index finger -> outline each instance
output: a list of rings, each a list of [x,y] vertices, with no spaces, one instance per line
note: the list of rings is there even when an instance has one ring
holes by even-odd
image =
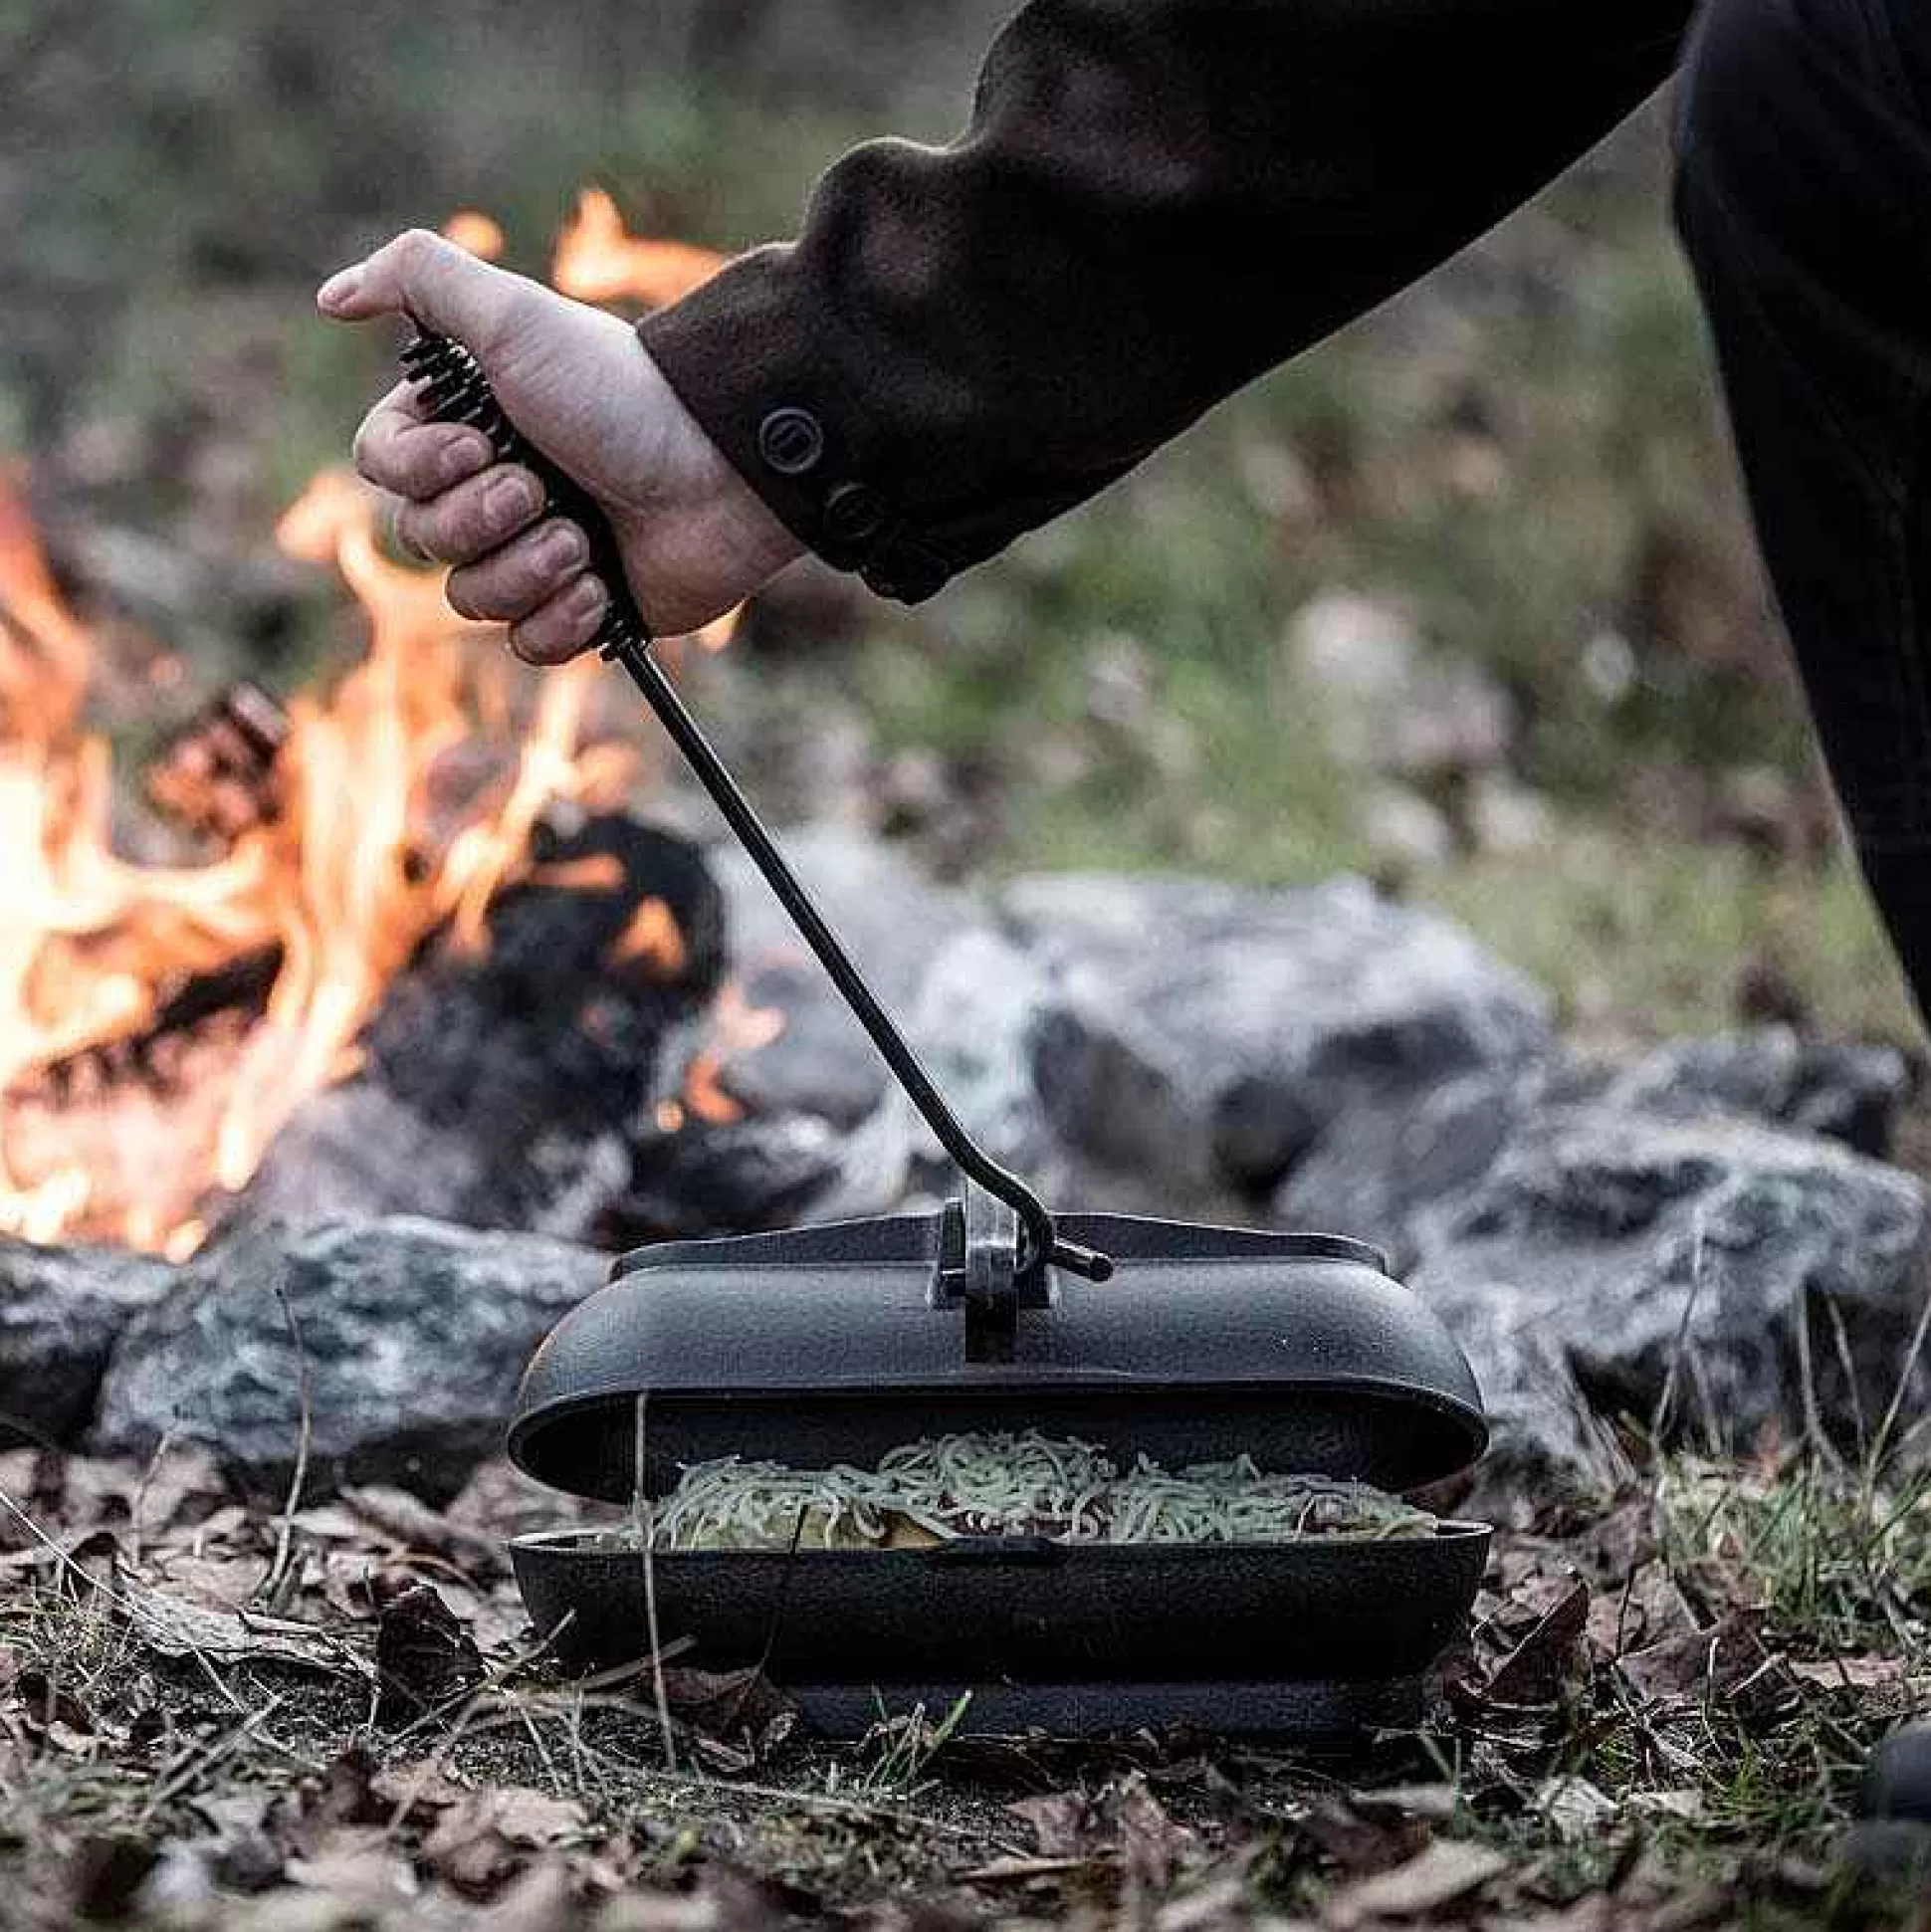
[[[495,453],[487,438],[476,428],[427,420],[411,384],[404,381],[385,395],[369,412],[355,435],[352,456],[357,472],[375,486],[415,501],[434,496],[488,467]]]

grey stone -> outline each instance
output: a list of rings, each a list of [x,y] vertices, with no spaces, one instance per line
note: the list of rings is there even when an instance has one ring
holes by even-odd
[[[1482,1293],[1478,1287],[1456,1306],[1455,1335],[1474,1367],[1490,1425],[1490,1446],[1475,1471],[1475,1488],[1462,1506],[1476,1515],[1513,1518],[1526,1500],[1538,1509],[1551,1501],[1596,1497],[1613,1483],[1617,1459],[1576,1379],[1563,1348],[1544,1327],[1518,1320],[1513,1296],[1506,1292]]]
[[[805,1113],[852,1127],[883,1100],[889,1080],[880,1057],[741,847],[725,843],[710,854],[714,875],[725,896],[731,966],[753,1005],[773,1007],[784,1015],[784,1031],[775,1040],[730,1060],[721,1084],[749,1113]],[[913,1003],[928,968],[947,939],[971,920],[966,901],[930,883],[898,849],[859,829],[824,822],[784,832],[784,850],[880,999],[898,1016]]]
[[[1400,611],[1349,592],[1327,592],[1303,607],[1290,626],[1287,643],[1290,670],[1327,713],[1330,748],[1348,765],[1423,779],[1492,768],[1506,761],[1518,728],[1517,706],[1506,690],[1477,664],[1429,649]]]
[[[908,1033],[928,1070],[964,1124],[993,1158],[1048,1184],[1045,1176],[1060,1154],[1046,1108],[1033,1077],[1034,1039],[1052,992],[1051,980],[1037,960],[993,928],[975,927],[956,936],[932,963],[911,1016]],[[937,1139],[919,1122],[915,1134],[915,1151],[932,1163],[942,1158]]]
[[[1385,1105],[1365,1105],[1348,1110],[1324,1133],[1274,1196],[1271,1217],[1285,1227],[1354,1235],[1383,1247],[1398,1269],[1410,1264],[1416,1256],[1415,1218],[1425,1209],[1480,1181],[1505,1146],[1541,1102],[1549,1079],[1544,1069],[1471,1073]]]
[[[74,1447],[93,1418],[100,1388],[115,1340],[131,1320],[166,1294],[177,1274],[170,1264],[145,1256],[110,1249],[43,1247],[8,1238],[0,1241],[0,1448],[28,1444]]]
[[[1868,1042],[1813,1042],[1784,1027],[1767,1027],[1747,1032],[1669,1042],[1614,1077],[1605,1096],[1613,1104],[1682,1120],[1724,1111],[1837,1139],[1865,1154],[1882,1157],[1890,1152],[1897,1110],[1910,1094],[1911,1072],[1904,1054],[1892,1045]]]
[[[1931,1227],[1924,1190],[1916,1179],[1816,1139],[1723,1117],[1680,1123],[1600,1104],[1532,1112],[1480,1181],[1419,1216],[1421,1259],[1411,1278],[1469,1347],[1479,1379],[1507,1389],[1515,1372],[1494,1352],[1497,1338],[1538,1332],[1558,1348],[1598,1411],[1664,1423],[1675,1433],[1746,1448],[1764,1435],[1797,1436],[1813,1413],[1846,1447],[1892,1401],[1926,1293]]]
[[[781,836],[783,851],[882,998],[904,1001],[915,995],[927,967],[949,936],[967,923],[968,913],[960,896],[932,884],[903,852],[862,829],[828,821],[785,830]],[[734,841],[717,844],[707,854],[713,877],[725,896],[728,952],[733,970],[743,974],[767,965],[808,959],[803,943],[744,849]]]
[[[281,1482],[294,1462],[302,1432],[301,1363],[306,1360],[310,1391],[310,1482],[318,1494],[344,1480],[398,1483],[436,1502],[455,1494],[477,1461],[498,1449],[517,1382],[534,1347],[555,1320],[602,1282],[606,1259],[590,1250],[536,1236],[471,1232],[416,1218],[401,1217],[342,1224],[242,1226],[183,1269],[169,1292],[129,1323],[111,1353],[94,1441],[104,1453],[143,1455],[169,1434],[208,1444],[235,1472],[261,1483]]]
[[[633,1149],[632,1183],[600,1223],[599,1231],[624,1248],[659,1240],[752,1233],[788,1226],[816,1216],[817,1206],[841,1181],[845,1137],[817,1117],[774,1113],[725,1124],[688,1124],[677,1132],[640,1140]]]
[[[1459,1075],[1524,1067],[1551,1047],[1549,999],[1525,976],[1493,960],[1448,920],[1385,902],[1359,879],[1272,893],[1190,879],[1074,874],[1018,880],[998,901],[1013,937],[1037,956],[1052,984],[1034,1032],[1034,1076],[1055,1133],[1070,1147],[1113,1169],[1144,1176],[1176,1196],[1231,1190],[1265,1198],[1335,1125],[1357,1111],[1402,1107]]]

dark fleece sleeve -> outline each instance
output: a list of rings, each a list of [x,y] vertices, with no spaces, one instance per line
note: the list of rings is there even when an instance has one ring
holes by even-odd
[[[967,566],[1111,483],[1222,397],[1396,290],[1481,232],[1609,130],[1668,75],[1693,0],[1030,0],[991,49],[967,131],[943,149],[885,139],[853,149],[819,183],[798,241],[747,255],[694,295],[643,322],[642,338],[713,439],[803,542],[884,594],[917,602]]]

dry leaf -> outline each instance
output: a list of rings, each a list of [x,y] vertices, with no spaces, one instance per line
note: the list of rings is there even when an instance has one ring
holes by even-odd
[[[589,1832],[589,1819],[583,1807],[576,1801],[553,1796],[531,1787],[500,1787],[492,1793],[497,1827],[514,1843],[542,1848],[579,1840]]]
[[[1598,1833],[1613,1822],[1618,1812],[1616,1802],[1593,1783],[1580,1777],[1559,1777],[1546,1782],[1531,1800],[1531,1809],[1543,1816],[1564,1841],[1575,1841]]]
[[[1554,1703],[1572,1674],[1577,1644],[1587,1625],[1590,1598],[1587,1586],[1578,1581],[1546,1610],[1492,1673],[1486,1687],[1489,1700],[1505,1705],[1530,1706]]]
[[[1323,1913],[1324,1924],[1343,1932],[1378,1918],[1415,1918],[1469,1896],[1509,1869],[1509,1859],[1492,1848],[1464,1841],[1440,1840],[1394,1870],[1356,1881],[1330,1896]]]
[[[1147,1786],[1144,1776],[1135,1774],[1119,1790],[1112,1809],[1118,1831],[1122,1869],[1129,1884],[1158,1893],[1170,1887],[1186,1854],[1198,1846],[1197,1834],[1172,1818]]]
[[[150,1586],[123,1570],[114,1587],[134,1634],[153,1651],[171,1658],[198,1656],[221,1663],[249,1658],[269,1659],[326,1670],[341,1670],[349,1661],[339,1645],[323,1633],[287,1619],[251,1615],[201,1603],[168,1589]]]
[[[1337,1796],[1317,1800],[1297,1823],[1300,1833],[1349,1875],[1384,1872],[1412,1858],[1430,1841],[1429,1827],[1421,1819],[1387,1807],[1358,1806]]]
[[[457,1890],[473,1897],[489,1897],[523,1865],[522,1855],[497,1825],[494,1794],[479,1793],[448,1809],[422,1843],[419,1858]]]
[[[473,1577],[489,1581],[508,1573],[507,1555],[498,1540],[454,1522],[402,1489],[368,1484],[341,1490],[340,1500],[353,1515],[405,1548],[432,1553]]]
[[[1902,1658],[1873,1656],[1790,1663],[1791,1673],[1804,1682],[1824,1688],[1864,1691],[1886,1688],[1905,1682],[1909,1672]]]
[[[378,1583],[379,1615],[375,1658],[380,1688],[377,1722],[393,1725],[412,1721],[424,1712],[466,1692],[483,1678],[484,1666],[475,1641],[431,1586],[411,1582],[389,1596]]]
[[[406,1816],[439,1812],[474,1797],[476,1787],[458,1781],[436,1759],[418,1759],[386,1765],[372,1775],[369,1788],[384,1805]]]
[[[692,1668],[666,1668],[661,1673],[665,1696],[671,1709],[698,1732],[727,1741],[762,1736],[777,1720],[794,1718],[796,1706],[753,1665],[727,1672],[713,1672]]]
[[[1438,1824],[1452,1822],[1461,1802],[1456,1786],[1444,1784],[1394,1786],[1350,1793],[1347,1801],[1358,1812],[1369,1816],[1381,1811]]]
[[[1667,1789],[1632,1793],[1623,1801],[1626,1809],[1637,1815],[1667,1818],[1692,1824],[1702,1817],[1705,1810],[1705,1799],[1700,1791],[1693,1789]]]
[[[1070,1791],[1018,1800],[1006,1805],[1006,1811],[1031,1827],[1040,1856],[1047,1859],[1076,1858],[1084,1854],[1089,1841],[1091,1818],[1090,1804],[1084,1794]]]

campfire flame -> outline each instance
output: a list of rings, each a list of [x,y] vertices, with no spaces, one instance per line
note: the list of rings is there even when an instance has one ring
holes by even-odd
[[[357,1038],[391,982],[433,934],[457,949],[486,947],[490,906],[518,881],[592,885],[531,867],[531,836],[543,815],[564,800],[594,808],[615,802],[633,773],[627,748],[584,742],[593,659],[522,684],[488,629],[455,617],[442,598],[442,574],[390,561],[377,540],[375,500],[348,476],[326,472],[286,513],[277,536],[287,552],[336,569],[367,616],[367,654],[329,689],[305,692],[288,705],[288,735],[276,759],[277,809],[208,863],[176,868],[133,863],[116,854],[109,831],[115,779],[108,745],[83,725],[96,639],[60,595],[16,482],[0,476],[0,1231],[32,1239],[103,1238],[181,1255],[202,1239],[209,1186],[242,1187],[277,1131],[304,1099],[353,1069]],[[138,1187],[112,1182],[85,1163],[37,1160],[15,1133],[25,1099],[50,1076],[142,1035],[178,987],[261,955],[276,961],[265,1013],[213,1074],[217,1091],[194,1109],[193,1129],[148,1136]],[[629,236],[608,196],[586,190],[555,254],[556,286],[590,301],[671,302],[720,266],[707,251]],[[646,900],[612,952],[674,976],[685,965],[685,939],[662,901]],[[495,773],[451,813],[437,802],[458,751]],[[735,1103],[715,1085],[718,1061],[694,1072],[689,1107],[703,1119],[734,1118]],[[768,1016],[720,1010],[718,1048],[753,1046]],[[501,231],[474,213],[452,223],[452,235],[482,255],[501,251]],[[710,649],[729,641],[736,612],[703,634]]]

